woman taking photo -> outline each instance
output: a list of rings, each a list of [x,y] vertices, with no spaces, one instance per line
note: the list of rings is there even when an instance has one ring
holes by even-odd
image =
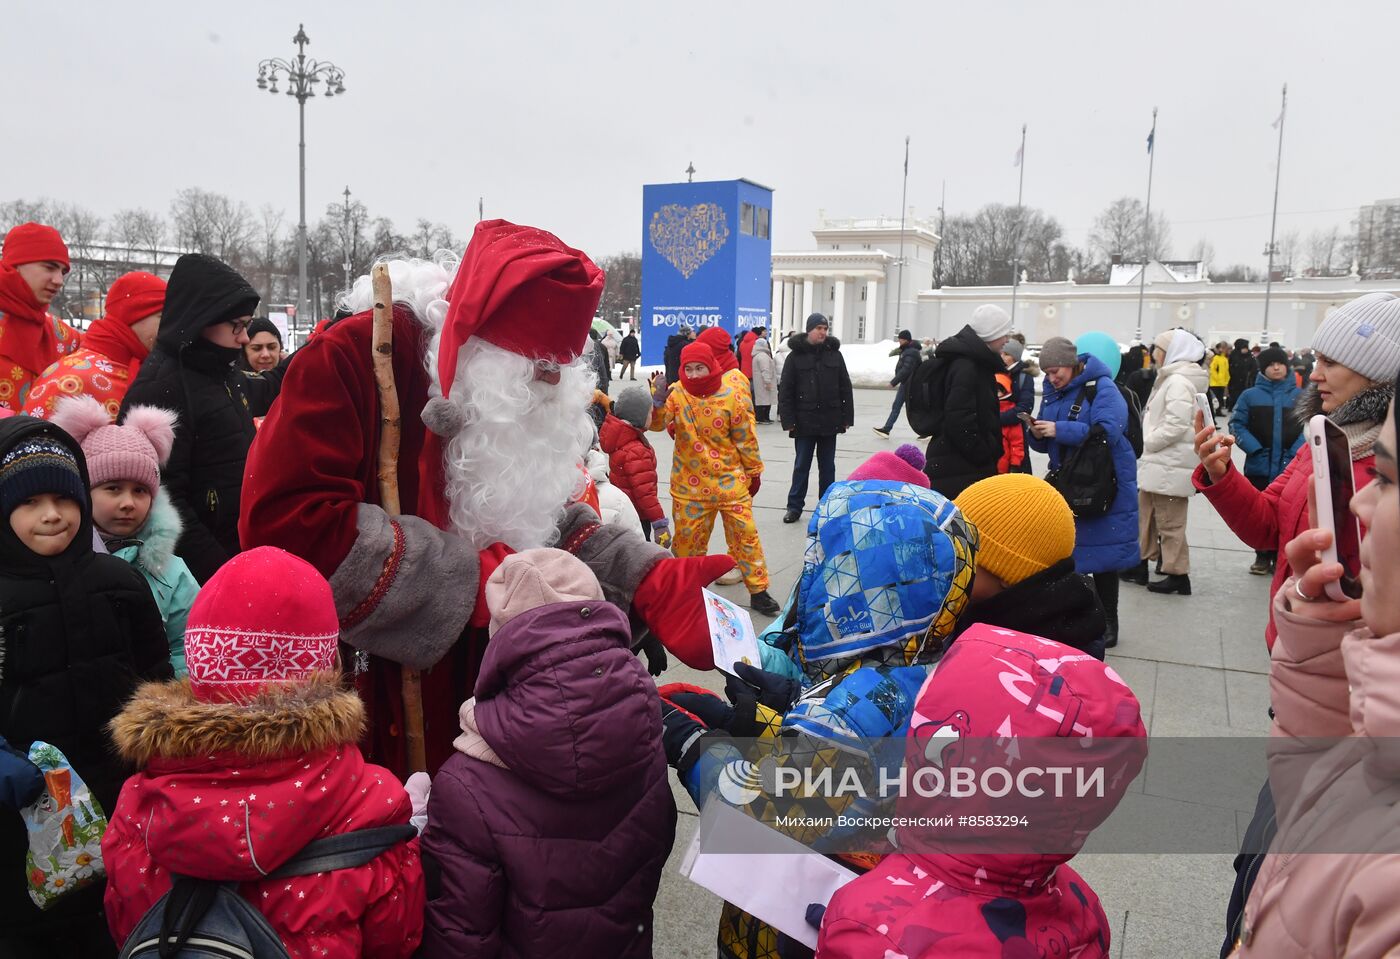
[[[1347,957],[1393,955],[1400,942],[1400,910],[1394,909],[1394,883],[1400,872],[1400,844],[1392,796],[1400,778],[1387,743],[1400,734],[1400,709],[1395,694],[1395,678],[1400,669],[1400,545],[1400,494],[1397,483],[1395,410],[1392,406],[1374,443],[1373,480],[1352,499],[1352,511],[1368,530],[1359,547],[1361,599],[1339,603],[1327,598],[1326,587],[1342,578],[1343,565],[1322,562],[1321,551],[1333,542],[1330,530],[1305,529],[1285,546],[1290,574],[1272,600],[1278,640],[1272,654],[1270,688],[1275,717],[1269,779],[1279,799],[1278,832],[1250,893],[1233,947],[1238,957],[1330,956]]]
[[[1296,402],[1296,415],[1301,423],[1322,412],[1348,435],[1357,489],[1367,482],[1373,462],[1372,450],[1393,394],[1393,380],[1400,368],[1400,299],[1386,293],[1371,293],[1340,306],[1320,326],[1311,345],[1317,357],[1309,388]],[[1213,426],[1196,421],[1195,451],[1201,462],[1192,476],[1193,483],[1241,540],[1256,550],[1279,550],[1307,528],[1307,484],[1313,468],[1309,445],[1304,443],[1286,469],[1264,491],[1257,490],[1230,461],[1234,437],[1218,435]],[[1274,594],[1292,572],[1285,556],[1280,553],[1271,589]],[[1271,615],[1265,639],[1271,649],[1276,629]]]
[[[1034,449],[1050,455],[1050,470],[1057,470],[1073,449],[1083,444],[1094,426],[1102,428],[1108,440],[1117,482],[1116,493],[1107,514],[1089,519],[1075,518],[1075,572],[1091,575],[1107,619],[1104,648],[1118,645],[1118,572],[1138,564],[1138,497],[1135,456],[1125,432],[1129,410],[1105,363],[1087,353],[1078,353],[1074,344],[1066,338],[1053,337],[1042,346],[1038,361],[1045,375],[1040,415],[1031,430],[1030,442]],[[1072,410],[1077,403],[1081,408],[1076,416]]]

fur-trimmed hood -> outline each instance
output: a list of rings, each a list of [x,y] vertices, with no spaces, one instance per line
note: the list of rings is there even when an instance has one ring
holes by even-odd
[[[116,554],[121,550],[132,546],[136,547],[135,563],[157,577],[163,576],[183,530],[183,523],[165,488],[161,487],[154,498],[145,524],[131,537],[110,539],[103,535],[104,542],[109,552]]]
[[[306,682],[268,689],[246,704],[203,702],[195,699],[188,679],[141,685],[123,710],[108,724],[121,757],[141,768],[153,758],[186,759],[233,753],[254,761],[286,754],[300,754],[358,742],[365,726],[365,710],[356,692],[345,689],[336,675],[322,674]]]
[[[1340,427],[1358,423],[1383,424],[1387,416],[1390,404],[1395,394],[1394,383],[1377,383],[1366,389],[1341,405],[1330,414],[1329,418]],[[1322,412],[1320,395],[1316,384],[1312,384],[1299,396],[1293,413],[1304,427],[1312,417]]]

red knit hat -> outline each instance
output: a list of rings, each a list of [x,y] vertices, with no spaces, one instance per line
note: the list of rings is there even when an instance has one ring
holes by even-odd
[[[726,330],[719,327],[708,327],[697,336],[696,342],[704,343],[710,347],[720,365],[718,371],[722,373],[732,369],[739,369],[739,364],[731,348],[732,339]]]
[[[65,274],[71,269],[68,250],[58,230],[53,227],[32,222],[27,222],[14,227],[6,234],[0,256],[0,266],[16,267],[27,263],[53,261],[62,264]]]
[[[309,563],[280,549],[263,546],[239,554],[221,567],[199,592],[189,612],[185,636],[186,661],[193,694],[201,701],[239,702],[249,700],[269,684],[303,681],[316,673],[335,670],[339,624],[330,585]]]
[[[550,232],[501,220],[478,223],[447,295],[449,306],[440,342],[438,360],[439,385],[444,396],[450,395],[460,346],[475,334],[492,344],[522,356],[567,364],[582,352],[604,286],[604,274],[585,253],[567,246]]]
[[[129,326],[163,310],[166,290],[166,281],[150,273],[137,271],[124,274],[115,280],[107,292],[106,305],[106,316],[123,324]]]
[[[700,397],[712,395],[721,387],[724,369],[710,346],[697,339],[681,349],[680,370],[681,381],[687,392]],[[710,372],[703,377],[690,377],[685,372],[685,366],[691,363],[704,363]]]

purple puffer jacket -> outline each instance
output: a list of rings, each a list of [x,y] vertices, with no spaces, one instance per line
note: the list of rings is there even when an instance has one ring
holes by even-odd
[[[433,782],[422,848],[428,873],[434,859],[440,868],[440,888],[428,903],[420,957],[651,957],[652,905],[674,837],[676,813],[660,736],[659,700],[653,681],[628,648],[629,624],[617,607],[603,603],[571,602],[538,607],[511,620],[489,641],[477,682],[475,710],[463,706],[463,736]]]

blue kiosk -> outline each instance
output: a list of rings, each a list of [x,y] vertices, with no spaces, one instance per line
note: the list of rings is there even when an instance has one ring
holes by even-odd
[[[745,179],[722,181],[644,185],[641,328],[643,365],[661,365],[666,341],[682,327],[721,326],[732,334],[769,324],[771,296],[771,189]]]

